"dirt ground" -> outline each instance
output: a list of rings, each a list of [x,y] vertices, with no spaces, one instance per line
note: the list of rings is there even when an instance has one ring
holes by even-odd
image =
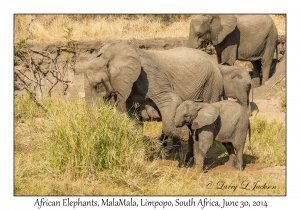
[[[269,79],[265,85],[253,89],[253,102],[251,102],[251,107],[254,111],[253,116],[261,116],[265,117],[269,122],[274,121],[279,122],[286,123],[286,112],[282,111],[281,100],[287,95],[283,94],[286,92],[286,61],[284,57],[276,66],[276,70],[273,76]],[[250,91],[250,101],[252,101],[252,94]]]

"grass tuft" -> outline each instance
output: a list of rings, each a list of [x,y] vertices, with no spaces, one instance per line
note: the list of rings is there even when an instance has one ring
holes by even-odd
[[[267,119],[261,118],[251,118],[251,143],[252,151],[248,154],[258,160],[255,162],[261,162],[265,163],[270,166],[281,165],[286,165],[286,131],[284,126],[282,123],[272,122],[268,122]]]
[[[279,92],[279,94],[280,108],[282,112],[286,112],[286,92],[285,88],[282,88]]]
[[[91,107],[85,107],[85,100],[74,100],[62,106],[58,106],[50,117],[55,126],[51,133],[47,138],[48,143],[52,154],[53,167],[61,171],[70,173],[75,178],[82,175],[85,176],[96,171],[123,169],[132,164],[138,164],[143,161],[144,155],[144,145],[142,139],[142,134],[141,130],[134,127],[134,123],[125,115],[120,115],[115,109],[108,106],[100,101]]]

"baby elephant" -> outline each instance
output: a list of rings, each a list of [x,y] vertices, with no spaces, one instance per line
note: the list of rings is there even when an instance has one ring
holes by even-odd
[[[218,65],[223,78],[224,88],[224,99],[226,99],[229,97],[237,99],[240,104],[246,109],[249,116],[251,115],[251,108],[249,102],[249,95],[251,87],[251,77],[249,73],[247,72],[245,68],[238,66],[231,66],[227,63],[223,63]]]
[[[197,101],[192,101],[188,100],[183,102],[177,109],[175,117],[175,124],[178,128],[184,125],[191,125],[191,129],[193,130],[193,150],[195,166],[198,171],[203,171],[204,160],[207,152],[214,140],[221,142],[227,150],[230,158],[226,164],[230,165],[237,170],[243,170],[243,151],[246,139],[248,127],[250,135],[250,122],[246,110],[239,104],[235,102],[226,100],[210,104]]]

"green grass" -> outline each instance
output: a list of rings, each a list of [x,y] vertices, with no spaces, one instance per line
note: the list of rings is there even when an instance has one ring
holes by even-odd
[[[126,115],[117,113],[116,109],[108,106],[100,101],[96,104],[90,107],[85,107],[85,100],[77,99],[67,102],[57,100],[53,103],[45,101],[48,105],[49,112],[48,113],[36,105],[29,95],[24,97],[15,99],[15,119],[17,126],[25,123],[27,127],[23,130],[16,129],[16,140],[15,144],[18,151],[22,152],[22,148],[18,149],[18,145],[22,145],[22,139],[18,138],[19,133],[31,130],[37,133],[44,130],[42,138],[43,143],[49,150],[49,154],[53,168],[64,172],[68,171],[74,175],[94,171],[111,170],[125,167],[130,164],[135,164],[139,160],[143,160],[145,143],[142,139],[142,130],[135,127],[134,122],[128,119]],[[43,124],[49,128],[39,130]],[[43,121],[36,120],[43,118]]]
[[[74,100],[69,103],[54,110],[50,117],[54,124],[54,129],[47,138],[52,155],[55,167],[62,171],[68,170],[74,175],[81,174],[85,175],[94,171],[113,170],[120,168],[126,167],[131,164],[136,164],[138,160],[143,160],[144,148],[141,130],[134,127],[134,123],[124,115],[117,114],[116,110],[100,102],[93,106],[86,108],[84,100]]]

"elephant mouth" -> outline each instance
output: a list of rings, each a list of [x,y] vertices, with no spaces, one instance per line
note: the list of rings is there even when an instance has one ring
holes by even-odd
[[[197,48],[195,48],[202,51],[206,51],[206,48],[201,48],[200,46]]]

